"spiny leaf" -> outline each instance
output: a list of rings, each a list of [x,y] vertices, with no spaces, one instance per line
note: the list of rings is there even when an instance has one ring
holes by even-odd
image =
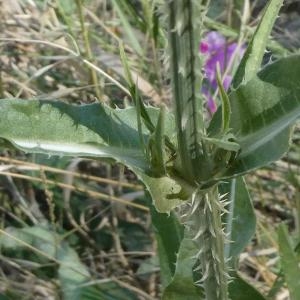
[[[152,196],[153,200],[159,211],[168,212],[175,206],[181,203],[181,199],[177,198],[170,200],[167,195],[179,193],[180,187],[173,179],[167,177],[155,178],[151,177],[151,165],[144,155],[141,145],[138,130],[135,108],[121,109],[113,109],[101,104],[94,104],[77,106],[55,101],[21,100],[8,100],[2,99],[0,103],[0,138],[8,141],[16,147],[26,152],[35,153],[42,153],[50,155],[91,157],[98,158],[110,158],[127,166],[133,170],[145,184]],[[173,116],[168,113],[165,117],[165,134],[174,141],[174,123]],[[159,110],[148,106],[147,113],[153,124],[157,123],[159,115]],[[144,139],[149,140],[150,132],[143,125],[142,132]]]
[[[0,110],[1,114],[0,125],[0,136],[22,150],[29,152],[43,153],[51,155],[107,157],[116,159],[126,164],[130,164],[138,168],[147,168],[147,164],[140,149],[140,143],[137,131],[137,127],[135,115],[135,109],[113,110],[106,106],[100,104],[96,104],[77,106],[55,101],[19,100],[7,100],[4,99],[0,101]],[[146,130],[143,134],[147,134]]]

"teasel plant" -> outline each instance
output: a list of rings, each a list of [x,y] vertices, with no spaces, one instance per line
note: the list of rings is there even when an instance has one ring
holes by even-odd
[[[217,158],[218,147],[209,141],[206,131],[204,120],[204,106],[200,92],[203,75],[202,71],[204,59],[200,57],[199,48],[203,26],[203,19],[208,5],[202,1],[185,1],[171,0],[165,5],[168,13],[168,44],[169,61],[173,95],[174,110],[177,134],[178,151],[173,172],[190,186],[191,191],[184,213],[185,224],[187,233],[194,242],[198,250],[196,257],[195,271],[200,270],[202,275],[198,282],[204,289],[207,299],[228,299],[228,291],[227,286],[228,276],[224,254],[224,244],[225,238],[222,226],[221,214],[225,211],[224,201],[221,201],[216,182],[213,182],[213,175],[223,170],[218,168],[223,164]],[[238,148],[238,144],[228,141],[228,148],[232,147],[233,151],[224,149],[224,157],[231,156]],[[224,122],[221,135],[227,135],[229,119]],[[224,96],[223,108],[229,104],[228,98]],[[219,81],[221,89],[222,83]],[[223,119],[226,117],[224,112]]]
[[[201,93],[204,59],[199,52],[199,46],[204,30],[204,21],[209,2],[197,0],[167,0],[159,5],[168,42],[166,54],[171,83],[173,108],[170,112],[164,105],[160,108],[145,105],[132,76],[124,47],[120,44],[120,55],[127,87],[121,86],[131,98],[134,105],[123,109],[113,108],[101,102],[83,105],[74,105],[60,101],[35,99],[0,99],[0,147],[5,148],[17,148],[28,153],[41,153],[49,155],[89,157],[100,160],[107,159],[125,165],[133,171],[144,184],[152,200],[150,207],[158,248],[161,270],[162,300],[224,300],[228,299],[239,300],[244,296],[243,300],[265,299],[258,291],[240,277],[238,271],[238,257],[255,232],[255,215],[247,188],[242,175],[277,160],[287,151],[293,123],[300,115],[300,55],[294,55],[281,58],[261,68],[261,64],[272,28],[282,5],[283,0],[270,0],[239,64],[228,92],[224,90],[221,73],[217,71],[217,76],[220,104],[210,121],[205,116],[205,104]],[[80,299],[77,290],[92,278],[88,271],[79,263],[75,266],[84,271],[80,275],[73,273],[68,280],[66,299]],[[13,237],[10,228],[5,236]],[[62,269],[65,261],[59,261]],[[57,258],[63,260],[65,256]]]

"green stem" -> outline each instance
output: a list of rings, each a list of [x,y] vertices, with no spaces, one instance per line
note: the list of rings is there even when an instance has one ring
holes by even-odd
[[[169,39],[169,48],[172,89],[174,101],[174,109],[178,141],[178,149],[181,172],[189,182],[195,182],[195,178],[198,177],[203,154],[201,147],[201,138],[205,131],[203,119],[202,99],[200,91],[202,80],[202,75],[201,71],[202,63],[199,53],[199,46],[201,34],[200,30],[202,23],[202,10],[201,1],[197,0],[169,0],[167,4],[168,13]]]
[[[216,186],[209,190],[207,194],[203,195],[200,191],[195,193],[189,218],[189,222],[190,234],[194,235],[194,239],[199,249],[198,256],[200,264],[196,269],[201,269],[202,277],[199,283],[203,286],[207,300],[228,300],[228,285],[227,272],[224,254],[224,236],[221,219],[222,205],[219,200],[218,189]]]
[[[205,130],[203,112],[203,105],[200,92],[202,80],[201,69],[203,62],[199,54],[199,46],[201,35],[201,28],[205,1],[197,0],[168,0],[166,6],[168,10],[169,40],[169,47],[171,74],[172,89],[174,101],[174,110],[176,121],[179,163],[175,163],[176,172],[183,180],[193,186],[197,185],[201,187],[201,183],[206,182],[211,179],[211,171],[210,150],[205,143]],[[187,235],[193,238],[199,250],[196,256],[199,265],[195,268],[201,270],[202,278],[200,282],[203,286],[207,300],[228,300],[228,294],[226,266],[224,256],[224,235],[221,220],[222,205],[219,200],[218,190],[216,185],[205,192],[198,189],[193,193],[191,211],[187,211]]]

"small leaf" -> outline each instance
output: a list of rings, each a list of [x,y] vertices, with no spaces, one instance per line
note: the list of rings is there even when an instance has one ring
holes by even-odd
[[[164,144],[165,138],[164,130],[165,122],[165,114],[166,114],[164,105],[162,106],[160,110],[159,116],[158,119],[157,124],[154,131],[151,135],[149,139],[148,145],[150,157],[151,167],[151,172],[153,172],[155,177],[160,177],[166,174],[165,163],[165,142]]]
[[[289,289],[291,300],[300,300],[300,276],[299,259],[294,251],[292,242],[289,235],[288,231],[285,225],[281,224],[278,230],[278,234],[279,250],[281,259],[281,263],[284,275]]]
[[[286,149],[288,147],[289,131],[289,127],[300,116],[300,90],[298,77],[300,77],[300,56],[290,56],[267,66],[259,73],[257,78],[254,78],[245,85],[240,86],[238,90],[230,94],[232,112],[231,127],[241,148],[241,152],[235,164],[228,173],[234,172],[235,174],[264,165],[280,158],[285,153],[277,151]],[[268,155],[260,156],[258,155],[264,151]],[[285,144],[281,144],[285,139]]]
[[[221,109],[222,107],[222,123],[221,134],[227,132],[229,128],[230,122],[230,117],[231,113],[230,102],[227,94],[225,90],[222,82],[220,68],[219,63],[217,66],[217,82],[221,100],[222,102]]]
[[[174,208],[182,203],[184,199],[180,199],[180,192],[182,188],[175,180],[169,177],[165,176],[158,178],[148,176],[145,172],[141,172],[139,169],[133,168],[132,169],[137,175],[141,181],[143,181],[151,196],[154,204],[158,212],[164,213],[168,213]],[[174,198],[170,197],[174,194]]]
[[[137,87],[133,81],[128,62],[123,45],[121,43],[120,46],[120,56],[124,71],[124,77],[127,82],[132,99],[135,105],[136,109],[137,127],[141,146],[144,153],[147,154],[146,151],[147,151],[143,134],[142,129],[142,117],[143,115],[141,110],[144,109],[143,103],[139,94]],[[150,121],[150,118],[146,112],[146,115]],[[144,123],[147,125],[147,122]]]
[[[212,144],[213,144],[219,148],[226,150],[235,152],[239,151],[240,147],[241,146],[237,143],[229,140],[230,138],[234,139],[234,136],[229,134],[227,134],[221,139],[205,137],[203,137],[204,140]]]

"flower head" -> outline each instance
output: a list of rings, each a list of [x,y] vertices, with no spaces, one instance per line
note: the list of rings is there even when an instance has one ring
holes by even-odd
[[[206,55],[205,70],[205,79],[202,91],[206,97],[207,101],[207,106],[212,115],[215,112],[217,108],[213,95],[217,87],[217,79],[216,68],[219,63],[221,73],[223,74],[228,66],[230,66],[235,55],[239,61],[242,57],[246,48],[243,46],[238,49],[238,44],[234,42],[235,43],[227,43],[225,37],[216,31],[212,31],[207,34],[203,40],[200,45],[200,52]],[[226,91],[228,89],[232,80],[232,76],[228,73],[223,78],[223,85]]]

